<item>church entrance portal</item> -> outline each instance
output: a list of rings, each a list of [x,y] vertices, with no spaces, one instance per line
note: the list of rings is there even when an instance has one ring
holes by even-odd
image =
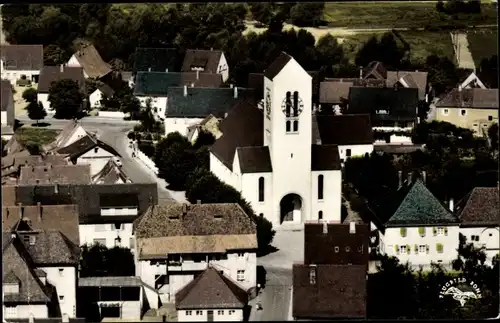
[[[280,224],[285,222],[300,221],[302,220],[302,200],[300,196],[296,194],[288,194],[281,199],[280,206]]]

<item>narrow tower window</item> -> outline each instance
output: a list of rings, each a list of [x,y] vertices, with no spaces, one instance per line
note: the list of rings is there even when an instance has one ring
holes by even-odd
[[[265,190],[264,192],[265,186],[265,182],[264,177],[260,177],[259,179],[258,186],[258,198],[259,202],[263,202],[265,194],[264,196]]]
[[[286,94],[286,117],[290,117],[291,115],[292,104],[291,99],[291,93],[289,90]]]
[[[296,90],[293,95],[293,116],[296,117],[298,116],[299,103],[298,100],[298,93]]]
[[[294,120],[293,123],[293,132],[298,132],[298,120]]]
[[[292,121],[288,120],[286,122],[286,132],[290,132],[291,130],[291,122]]]
[[[323,175],[319,175],[318,178],[318,199],[321,200],[323,199],[323,193],[324,179]]]
[[[318,219],[321,220],[323,219],[323,211],[319,211],[318,214]]]

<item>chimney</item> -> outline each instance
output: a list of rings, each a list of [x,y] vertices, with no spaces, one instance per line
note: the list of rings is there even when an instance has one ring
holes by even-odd
[[[59,193],[59,184],[55,184],[54,187],[54,193],[57,194]]]
[[[225,118],[229,115],[228,114],[226,111],[224,114],[224,118]]]
[[[21,220],[23,217],[24,209],[22,203],[18,203],[19,211],[19,216]]]
[[[213,48],[211,48],[210,51],[213,51]]]
[[[458,91],[461,92],[462,90],[462,85],[459,85],[458,87]]]
[[[427,176],[426,175],[426,171],[422,171],[422,180],[424,184],[426,184],[426,180]]]
[[[152,206],[153,206],[153,201],[152,196],[153,195],[149,194],[149,205]]]
[[[398,188],[401,188],[402,186],[402,171],[400,171],[402,170],[398,171],[399,184]]]
[[[196,70],[196,79],[199,80],[199,70]]]
[[[68,313],[67,315],[66,313],[62,315],[62,323],[69,323],[69,318]]]
[[[236,87],[234,87],[234,98],[237,99],[238,97],[238,88]]]
[[[312,111],[314,114],[317,110],[316,104],[314,103],[313,103],[312,107]]]
[[[42,207],[40,202],[37,202],[37,206],[38,212],[37,211],[38,217],[38,219],[41,223],[42,219]]]
[[[201,204],[201,200],[197,200],[197,203],[195,204]]]
[[[188,207],[187,209],[187,204],[183,204],[182,207],[182,215],[185,216],[187,215],[187,211]]]
[[[11,235],[11,239],[15,239],[17,236],[15,232],[12,232]]]
[[[449,210],[452,212],[454,212],[454,202],[453,198],[450,198],[449,203]]]
[[[60,66],[60,72],[63,73],[64,71],[64,66],[62,63]]]
[[[355,222],[350,222],[349,225],[349,232],[350,234],[354,234],[356,233]]]
[[[359,78],[362,79],[363,77],[363,68],[361,65],[359,68]]]
[[[184,85],[184,92],[183,93],[185,98],[187,95],[187,85]]]
[[[323,221],[323,234],[327,234],[328,232],[328,225],[327,221]]]

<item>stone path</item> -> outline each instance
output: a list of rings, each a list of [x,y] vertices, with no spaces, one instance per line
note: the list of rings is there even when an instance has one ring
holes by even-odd
[[[461,68],[475,70],[475,66],[473,58],[471,53],[469,49],[469,45],[466,33],[455,33],[451,32],[450,34],[455,52],[455,54],[457,61],[457,65]]]

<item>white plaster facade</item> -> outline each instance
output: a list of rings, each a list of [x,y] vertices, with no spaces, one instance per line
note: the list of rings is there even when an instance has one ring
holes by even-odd
[[[467,238],[467,243],[473,243],[475,247],[480,248],[485,248],[485,252],[487,257],[486,264],[491,266],[493,257],[499,254],[500,250],[500,240],[499,227],[497,226],[495,227],[461,227],[459,231],[463,235]]]
[[[101,90],[97,89],[89,96],[89,101],[92,108],[100,108],[101,106],[101,101],[103,97],[103,94]]]
[[[42,103],[43,106],[47,113],[51,112],[55,112],[50,108],[50,102],[48,99],[49,94],[47,93],[42,93],[38,92],[37,96],[37,100]]]
[[[443,265],[445,268],[449,268],[453,260],[457,259],[457,249],[459,245],[459,229],[458,225],[434,227],[427,226],[398,228],[394,227],[386,228],[384,235],[379,230],[379,248],[381,253],[398,258],[402,264],[408,262],[412,267],[418,269],[420,265],[426,269],[430,268],[431,262]],[[442,249],[438,251],[438,244],[442,244]],[[404,237],[402,229],[406,230]],[[410,249],[408,254],[408,245]],[[417,250],[415,252],[415,245]]]
[[[50,284],[56,288],[60,309],[62,315],[67,314],[70,319],[76,317],[76,304],[77,272],[77,268],[69,266],[61,267],[52,266],[54,267],[38,267],[47,273],[46,282]]]
[[[134,249],[133,226],[132,221],[123,223],[123,221],[116,225],[113,223],[85,224],[80,224],[79,227],[80,240],[82,245],[98,243],[104,245],[109,249],[118,246],[131,249]],[[106,214],[109,213],[110,209],[104,210]],[[132,215],[137,215],[137,209],[135,209],[135,214]],[[119,236],[120,240],[116,240]],[[132,211],[126,213],[132,213],[133,209]]]
[[[66,65],[66,66],[71,67],[82,67],[75,55],[74,53],[71,58],[68,61]],[[88,74],[86,73],[84,69],[83,70],[84,77],[87,78],[85,79],[89,78]]]
[[[7,123],[7,111],[1,111],[0,119],[1,121],[1,125],[6,125]]]
[[[111,158],[115,157],[114,153],[109,152],[104,149],[100,147],[96,147],[78,157],[76,164],[80,165],[85,164],[90,164],[91,172],[91,176],[93,176],[102,170],[109,160]]]
[[[222,75],[222,81],[226,83],[229,78],[229,69],[227,61],[225,56],[223,52],[222,52],[219,63],[217,69],[217,73]]]
[[[16,81],[18,81],[23,75],[26,76],[26,79],[30,80],[35,83],[35,79],[34,76],[39,76],[40,74],[40,70],[16,70],[6,69],[5,66],[4,61],[0,59],[1,71],[1,79],[5,79],[7,80],[14,86],[16,85]]]
[[[192,310],[177,310],[178,322],[209,322],[209,311],[213,314],[213,322],[239,321],[243,321],[243,310],[241,309],[194,309]]]
[[[188,255],[180,255],[179,260],[174,262],[171,259],[169,264],[166,260],[142,260],[136,259],[136,275],[141,277],[143,282],[158,289],[157,291],[149,289],[144,289],[150,308],[158,308],[158,293],[162,302],[173,302],[175,299],[175,294],[183,287],[194,279],[194,272],[202,272],[207,268],[209,263],[218,270],[223,271],[225,275],[229,277],[239,284],[243,290],[248,290],[257,286],[257,259],[256,252],[248,252],[230,253],[221,256],[210,254],[203,255],[204,260],[200,261],[195,261]],[[156,286],[157,280],[159,275],[165,275],[168,283]]]
[[[47,305],[43,304],[32,304],[28,305],[7,306],[3,305],[4,318],[10,319],[17,318],[22,318],[26,319],[27,318],[32,317],[36,319],[48,318],[48,309]]]
[[[268,146],[273,170],[272,173],[241,173],[238,155],[233,160],[232,171],[225,166],[214,154],[210,153],[210,170],[222,181],[236,188],[251,205],[256,214],[261,214],[276,226],[283,224],[299,224],[309,220],[317,220],[321,218],[325,220],[339,222],[341,218],[341,170],[312,171],[311,167],[312,133],[312,77],[292,58],[273,79],[264,78],[264,93],[268,93],[271,99],[270,112],[266,106],[264,113],[264,146]],[[299,116],[294,118],[286,118],[282,105],[288,92],[292,93],[297,92],[303,105],[303,109]],[[282,202],[290,197],[293,197],[293,216],[284,220],[282,208]],[[286,131],[286,123],[298,121],[297,131]],[[264,198],[259,200],[259,179],[263,178]],[[323,176],[323,183],[321,192],[318,184],[319,176]]]
[[[339,148],[339,155],[341,160],[344,161],[348,158],[350,157],[363,156],[367,153],[370,154],[373,152],[373,144],[364,144],[360,145],[341,145],[337,148]]]
[[[171,133],[178,132],[183,136],[187,136],[188,132],[188,127],[198,124],[204,120],[204,118],[170,118],[166,117],[164,122],[165,130],[165,136],[167,136]]]
[[[79,124],[78,123],[70,136],[66,138],[62,138],[62,141],[58,144],[58,148],[63,148],[68,146],[72,144],[78,140],[88,135],[87,131]]]
[[[136,96],[136,98],[140,101],[141,105],[141,106],[145,107],[148,100],[151,99],[151,106],[153,110],[152,112],[157,120],[164,120],[165,118],[167,102],[167,97],[165,96],[152,97],[150,96]]]

